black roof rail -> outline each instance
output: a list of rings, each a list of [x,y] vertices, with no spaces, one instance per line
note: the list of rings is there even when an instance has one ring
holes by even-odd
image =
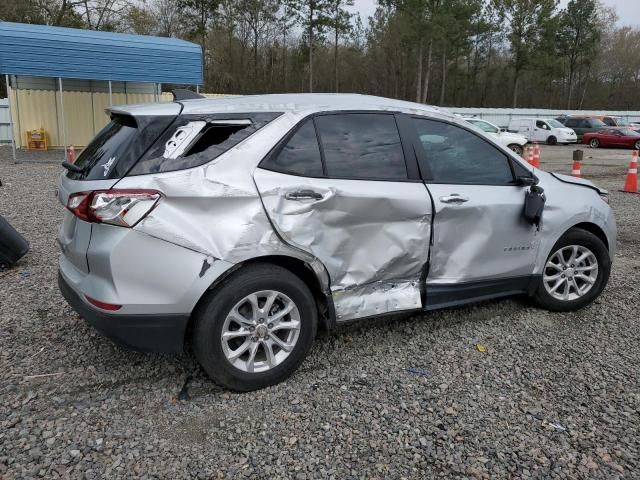
[[[206,97],[190,90],[186,89],[172,89],[173,100],[176,101],[186,100],[193,99],[202,99]]]

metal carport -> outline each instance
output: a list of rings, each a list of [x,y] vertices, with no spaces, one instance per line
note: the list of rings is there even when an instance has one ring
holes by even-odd
[[[114,88],[123,89],[127,100],[127,83],[130,91],[141,93],[141,84],[152,84],[152,101],[157,100],[162,83],[195,85],[199,87],[203,82],[202,50],[199,45],[178,39],[106,32],[5,22],[0,22],[0,74],[4,74],[11,106],[10,115],[12,145],[15,159],[16,137],[22,145],[22,125],[15,131],[14,109],[19,119],[21,113],[17,93],[20,88],[36,88],[53,93],[53,101],[56,111],[56,128],[67,158],[67,133],[63,95],[65,84],[79,91],[90,91],[92,104],[95,92],[108,93],[108,106],[113,104]],[[15,102],[10,100],[15,92]]]

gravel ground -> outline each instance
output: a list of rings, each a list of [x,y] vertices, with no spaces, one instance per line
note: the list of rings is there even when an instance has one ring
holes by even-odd
[[[534,308],[520,298],[408,317],[359,322],[339,328],[335,334],[318,339],[306,363],[284,384],[249,394],[228,393],[212,384],[189,355],[175,357],[135,353],[119,348],[95,332],[66,305],[56,288],[56,228],[63,209],[52,196],[60,167],[41,162],[52,155],[31,156],[36,163],[11,164],[9,147],[0,147],[0,212],[31,241],[32,251],[14,270],[0,274],[0,478],[292,478],[630,478],[640,478],[640,363],[639,350],[640,266],[640,196],[619,193],[630,157],[629,151],[587,150],[582,172],[610,190],[619,228],[618,250],[609,286],[597,303],[577,313],[550,313]],[[567,172],[570,168],[571,147],[543,148],[543,166]],[[486,346],[486,353],[475,349],[477,342]]]

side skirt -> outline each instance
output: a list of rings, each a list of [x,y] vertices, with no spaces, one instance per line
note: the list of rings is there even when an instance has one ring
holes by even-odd
[[[424,310],[432,310],[484,301],[497,298],[525,294],[532,295],[534,292],[535,287],[539,279],[537,275],[514,277],[502,279],[488,280],[473,282],[449,284],[426,284],[426,300]]]

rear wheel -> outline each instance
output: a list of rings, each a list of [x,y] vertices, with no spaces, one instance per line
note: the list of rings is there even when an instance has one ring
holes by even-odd
[[[639,140],[635,142],[634,147],[636,150],[640,150],[640,140]]]
[[[517,144],[512,144],[508,145],[509,150],[510,149],[517,154],[517,155],[522,156],[523,152],[523,147]]]
[[[250,391],[279,383],[293,373],[303,361],[315,338],[317,326],[317,310],[312,294],[303,282],[290,271],[278,266],[265,264],[249,266],[241,270],[203,300],[195,315],[195,324],[192,343],[195,355],[204,369],[214,381],[227,388],[239,391]]]
[[[594,138],[589,141],[589,143],[590,147],[596,149],[594,148],[599,148],[600,144],[599,140],[595,138]]]
[[[547,144],[550,145],[557,145],[557,138],[554,136],[550,136],[547,140]]]
[[[556,243],[547,259],[534,296],[534,300],[539,306],[554,311],[570,311],[579,309],[587,305],[600,295],[607,283],[609,278],[611,263],[607,248],[601,240],[590,232],[580,229],[571,229]]]

